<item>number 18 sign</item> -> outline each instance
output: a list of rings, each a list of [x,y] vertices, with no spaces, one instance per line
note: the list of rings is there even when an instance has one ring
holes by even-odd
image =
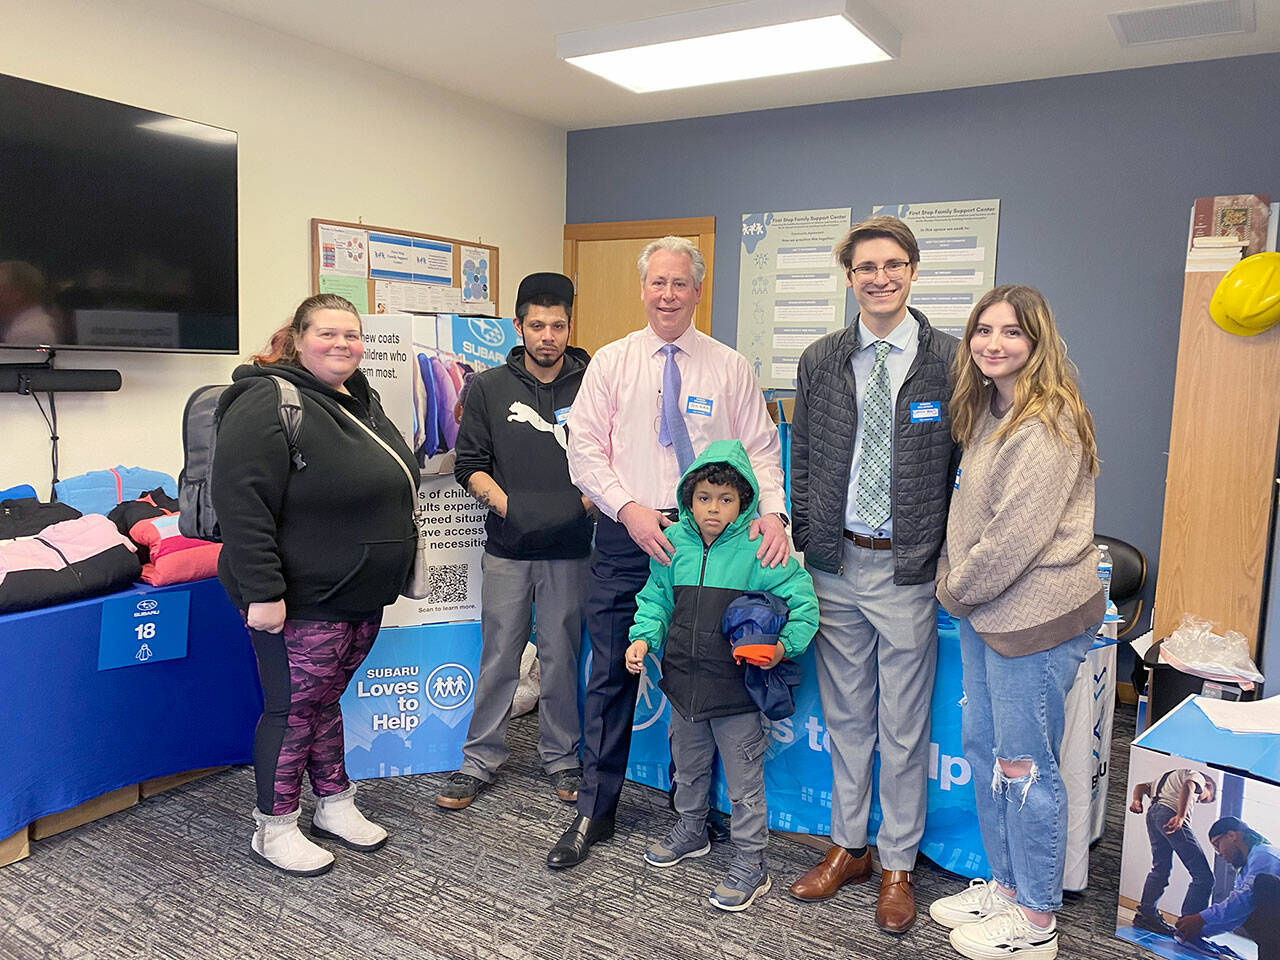
[[[172,591],[142,596],[135,595],[108,599],[103,601],[98,666],[99,670],[140,665],[156,661],[184,658],[187,653],[188,619],[190,594],[186,591]]]

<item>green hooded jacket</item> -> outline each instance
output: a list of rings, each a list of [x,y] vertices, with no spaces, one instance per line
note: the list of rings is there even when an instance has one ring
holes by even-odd
[[[668,567],[651,560],[649,580],[637,596],[638,609],[628,640],[644,640],[652,652],[661,654],[663,676],[659,685],[677,711],[688,720],[700,720],[758,710],[744,683],[745,667],[732,659],[731,647],[722,630],[723,615],[729,603],[746,591],[766,591],[783,599],[790,609],[789,618],[779,636],[786,657],[794,658],[810,644],[818,626],[818,607],[810,576],[793,556],[777,568],[762,567],[755,554],[761,542],[748,540],[749,527],[757,512],[759,488],[745,449],[739,440],[721,440],[711,443],[686,471],[678,487],[679,519],[664,532],[677,551]],[[687,481],[693,471],[712,462],[728,464],[746,480],[754,493],[735,519],[710,546],[704,544],[690,509],[691,495]]]

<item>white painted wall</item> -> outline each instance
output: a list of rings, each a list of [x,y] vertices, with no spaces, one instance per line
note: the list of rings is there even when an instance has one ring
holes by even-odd
[[[532,271],[561,268],[565,190],[565,131],[340,55],[185,0],[113,0],[109,3],[71,0],[0,0],[0,72],[228,128],[239,132],[240,326],[242,353],[254,352],[310,291],[310,217],[357,221],[482,241],[499,245],[499,309],[510,315],[519,278]],[[61,477],[124,463],[177,473],[181,465],[180,417],[186,396],[199,385],[228,381],[235,358],[67,351],[57,356],[58,367],[111,367],[121,371],[124,386],[118,394],[58,394]],[[0,393],[0,488],[29,481],[46,497],[50,478],[47,430],[32,398]],[[444,39],[423,36],[423,56]],[[0,352],[0,360],[20,359],[11,352]]]

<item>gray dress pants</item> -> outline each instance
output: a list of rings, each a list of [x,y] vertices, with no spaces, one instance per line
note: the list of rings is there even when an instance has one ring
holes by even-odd
[[[883,817],[875,843],[881,865],[885,870],[912,870],[924,828],[929,752],[930,709],[937,659],[935,584],[894,585],[892,550],[876,551],[845,541],[842,576],[810,568],[820,610],[820,625],[814,641],[816,668],[833,768],[832,839],[838,845],[855,848],[867,844],[873,752],[878,747],[880,758],[879,799]]]

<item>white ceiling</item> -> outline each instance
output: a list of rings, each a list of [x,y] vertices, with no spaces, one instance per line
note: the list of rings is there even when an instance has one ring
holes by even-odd
[[[901,57],[896,61],[652,94],[636,95],[556,59],[555,38],[559,33],[714,5],[716,0],[651,0],[646,6],[630,0],[358,0],[201,0],[203,4],[341,53],[570,130],[954,88],[1280,51],[1280,0],[1256,0],[1256,33],[1124,47],[1118,44],[1106,14],[1169,5],[1172,0],[871,0],[902,34]]]

